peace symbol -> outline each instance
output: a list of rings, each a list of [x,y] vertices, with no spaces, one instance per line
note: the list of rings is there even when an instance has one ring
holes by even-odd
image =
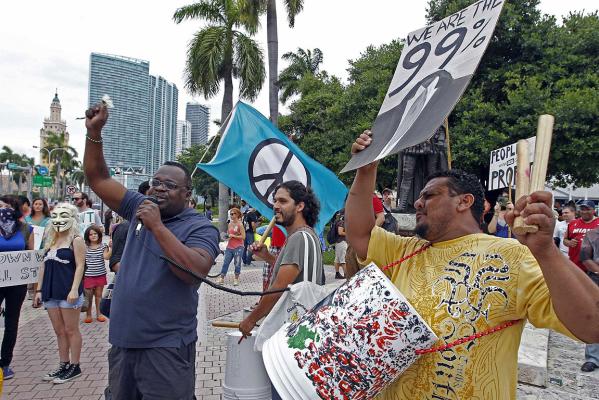
[[[248,174],[252,191],[267,207],[273,208],[273,200],[272,195],[275,188],[280,184],[286,181],[295,180],[302,182],[305,186],[310,186],[311,177],[309,172],[298,158],[285,144],[281,139],[271,138],[263,141],[258,144],[253,151],[249,159],[248,166]]]

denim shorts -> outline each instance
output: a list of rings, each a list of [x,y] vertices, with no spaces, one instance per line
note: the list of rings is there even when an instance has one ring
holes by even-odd
[[[53,308],[72,309],[76,309],[82,307],[84,300],[84,294],[81,294],[76,302],[72,304],[65,300],[61,300],[51,299],[43,303],[45,308],[46,309]]]

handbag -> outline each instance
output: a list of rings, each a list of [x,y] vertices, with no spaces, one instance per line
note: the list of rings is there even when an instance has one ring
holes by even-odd
[[[268,315],[266,316],[256,333],[256,338],[254,346],[254,351],[262,351],[263,344],[285,324],[295,322],[328,294],[325,286],[316,284],[318,277],[318,272],[317,257],[314,257],[312,268],[312,276],[310,280],[308,264],[303,266],[303,281],[301,282],[289,285],[289,290],[284,292]],[[301,231],[304,241],[304,259],[307,264],[309,257],[309,248],[312,248],[314,252],[320,251],[319,247],[312,236],[305,231]]]
[[[108,273],[108,284],[104,288],[102,293],[102,297],[100,303],[100,313],[110,319],[110,312],[112,296],[113,291],[116,278],[116,273]]]

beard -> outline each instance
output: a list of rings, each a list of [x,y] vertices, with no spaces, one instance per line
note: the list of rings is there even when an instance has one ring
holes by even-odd
[[[284,227],[288,227],[292,225],[295,221],[295,215],[288,215],[281,212],[281,220],[279,221],[277,220],[276,222],[280,225]]]
[[[417,224],[415,228],[415,234],[421,238],[426,239],[426,236],[429,230],[429,225],[425,223],[420,223],[422,224]]]

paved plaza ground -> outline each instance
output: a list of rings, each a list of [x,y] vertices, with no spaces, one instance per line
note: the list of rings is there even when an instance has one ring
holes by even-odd
[[[107,382],[108,323],[80,324],[84,342],[81,360],[83,375],[74,381],[59,385],[43,382],[40,377],[56,366],[58,360],[55,336],[45,310],[31,308],[31,302],[26,300],[21,316],[19,335],[12,365],[16,374],[15,378],[5,382],[2,399],[13,400],[49,399],[68,400],[94,400],[103,399],[103,392]],[[549,385],[546,389],[523,385],[518,386],[518,399],[527,400],[567,400],[599,399],[599,371],[592,373],[580,373],[584,352],[584,346],[562,335],[551,332],[549,346]],[[196,394],[198,399],[221,399],[226,359],[226,329],[213,328],[209,326],[207,343],[198,343],[196,359]],[[256,301],[256,297],[243,297],[207,288],[207,320],[218,319],[240,320],[243,308],[251,305]],[[261,263],[257,266],[243,269],[239,290],[260,290],[262,277]],[[333,266],[326,266],[327,282],[333,282]],[[220,270],[220,262],[212,269],[213,274]],[[232,273],[226,281],[232,287]]]

